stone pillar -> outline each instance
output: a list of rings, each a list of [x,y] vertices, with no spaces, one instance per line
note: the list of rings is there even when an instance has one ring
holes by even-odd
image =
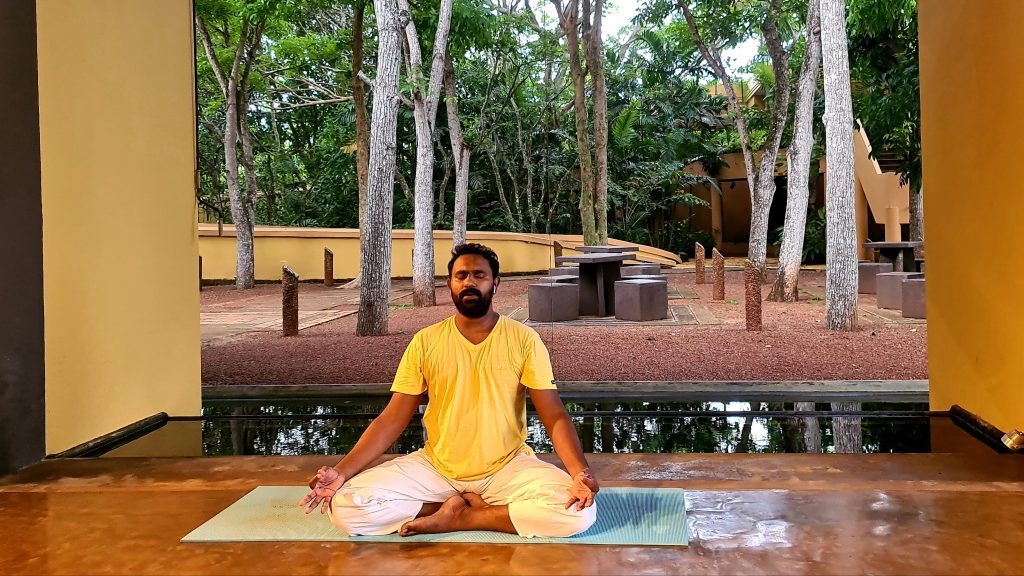
[[[712,300],[716,300],[721,301],[725,300],[725,264],[723,255],[714,247],[712,251],[713,263],[713,283]]]
[[[705,267],[705,248],[699,243],[695,243],[695,284],[706,284]]]
[[[712,234],[715,245],[720,246],[723,242],[723,233],[722,235],[723,223],[722,195],[719,191],[711,190],[710,192],[712,217],[711,222]]]
[[[324,285],[329,287],[334,285],[333,263],[334,257],[333,251],[328,248],[324,248]]]
[[[553,249],[554,257],[558,258],[563,256],[563,247],[560,242],[554,240],[553,245]]]
[[[749,331],[762,331],[762,309],[761,276],[757,268],[748,260],[746,260],[744,273],[745,285],[745,299],[746,329]]]
[[[297,336],[299,331],[298,310],[299,304],[298,302],[299,276],[286,265],[282,267],[282,322],[283,336]]]

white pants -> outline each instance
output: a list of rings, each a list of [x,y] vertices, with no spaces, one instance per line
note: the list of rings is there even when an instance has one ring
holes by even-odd
[[[521,537],[565,537],[586,531],[596,520],[596,504],[577,512],[574,507],[565,509],[572,480],[566,472],[529,454],[520,454],[493,475],[475,481],[459,481],[448,478],[436,470],[427,456],[420,450],[365,470],[344,484],[334,497],[330,507],[330,516],[333,524],[350,535],[383,535],[395,532],[405,523],[415,518],[425,502],[443,502],[453,496],[465,493],[478,493],[486,503],[493,505],[507,505],[512,523]]]

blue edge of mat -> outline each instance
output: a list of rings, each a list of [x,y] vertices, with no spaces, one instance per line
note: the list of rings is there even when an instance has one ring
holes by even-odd
[[[546,543],[639,546],[688,546],[688,534],[683,490],[676,488],[604,488],[597,494],[596,503],[598,512],[595,524],[585,532],[568,538],[528,538],[496,532],[472,531],[402,537],[395,534],[384,536],[348,536],[331,524],[327,516],[316,511],[306,516],[298,504],[309,488],[298,486],[262,486],[256,488],[184,537],[180,542],[312,541],[434,543],[542,544]]]

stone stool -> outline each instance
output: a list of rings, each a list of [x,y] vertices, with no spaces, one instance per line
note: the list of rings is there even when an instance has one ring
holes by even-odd
[[[624,277],[640,275],[656,275],[660,273],[660,265],[656,264],[641,264],[637,265],[622,266],[620,270],[620,276]]]
[[[863,294],[872,294],[876,293],[876,275],[882,273],[888,273],[893,271],[893,267],[892,263],[858,262],[858,293]]]
[[[902,314],[904,318],[926,319],[926,301],[925,278],[915,278],[906,280],[902,284]]]
[[[643,279],[618,280],[615,284],[615,315],[617,319],[638,322],[660,320],[668,317],[667,282]]]
[[[632,275],[625,278],[627,280],[651,280],[663,282],[667,282],[668,279],[667,276],[659,274],[644,274],[640,275]]]
[[[904,281],[910,279],[923,278],[925,274],[910,272],[889,272],[876,274],[877,302],[878,308],[889,309],[902,309],[902,288]]]
[[[579,285],[572,283],[544,283],[542,284],[531,284],[528,288],[528,308],[529,320],[539,322],[555,322],[575,320],[579,318]]]
[[[579,280],[579,276],[577,275],[565,274],[567,275],[553,275],[541,278],[538,282],[543,284],[558,283],[563,283],[578,284]]]
[[[564,266],[558,267],[550,268],[549,273],[550,276],[573,275],[579,277],[579,268],[572,266]]]

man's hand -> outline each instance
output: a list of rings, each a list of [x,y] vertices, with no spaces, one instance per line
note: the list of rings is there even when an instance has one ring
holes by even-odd
[[[325,513],[333,497],[337,491],[344,484],[347,479],[334,468],[325,466],[319,469],[316,475],[309,483],[311,490],[302,500],[299,505],[305,509],[305,513],[309,515],[319,504],[321,514]]]
[[[568,509],[575,504],[575,510],[579,511],[594,504],[594,498],[599,489],[598,483],[587,468],[577,473],[573,478],[573,482],[569,491],[569,498],[564,509]]]

